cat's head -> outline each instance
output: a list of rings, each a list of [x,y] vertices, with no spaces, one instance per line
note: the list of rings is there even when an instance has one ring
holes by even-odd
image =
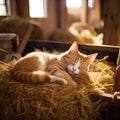
[[[89,69],[89,65],[94,61],[97,55],[97,53],[92,54],[88,55],[86,55],[82,53],[79,52],[78,46],[77,42],[73,42],[73,43],[70,47],[68,51],[63,55],[62,59],[64,62],[66,66],[66,68],[69,74],[73,75],[81,73],[87,73],[88,69]]]

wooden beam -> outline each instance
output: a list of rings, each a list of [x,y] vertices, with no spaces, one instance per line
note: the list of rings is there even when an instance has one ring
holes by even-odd
[[[56,14],[57,18],[56,16],[58,28],[66,28],[67,22],[67,10],[65,0],[56,0],[56,4],[57,8],[56,6],[57,12],[56,11],[57,16]]]
[[[81,21],[85,23],[88,23],[88,0],[82,0],[83,4],[82,8],[83,12],[83,15]]]
[[[105,3],[104,7],[105,5],[104,12],[104,44],[113,45],[120,45],[120,34],[119,36],[120,28],[120,21],[119,23],[120,19],[120,9],[119,4],[120,6],[120,0],[107,0],[107,1],[105,0],[104,3]]]
[[[17,10],[18,16],[29,18],[29,1],[27,0],[16,0],[17,6]]]

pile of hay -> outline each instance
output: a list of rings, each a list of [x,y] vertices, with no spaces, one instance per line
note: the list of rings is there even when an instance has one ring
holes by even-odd
[[[16,33],[16,29],[18,32],[20,25],[21,27],[22,23],[28,23],[32,25],[33,26],[33,30],[30,36],[30,39],[35,40],[44,40],[46,39],[46,35],[45,30],[44,30],[42,25],[34,20],[28,19],[22,18],[24,17],[14,16],[9,16],[11,17],[6,17],[2,19],[1,18],[0,25],[0,33]]]
[[[26,84],[20,83],[16,81],[11,77],[10,73],[11,67],[14,62],[15,61],[12,61],[9,63],[0,62],[0,120],[29,120],[33,119],[38,120],[87,120],[94,120],[98,119],[100,115],[99,110],[102,106],[99,102],[94,103],[93,104],[89,97],[89,92],[91,92],[91,90],[89,91],[84,87],[79,86],[81,85],[75,86],[69,86],[65,85],[63,86],[54,84],[38,85]],[[89,73],[90,72],[94,72],[96,73],[92,75],[97,77],[94,80],[95,89],[93,89],[94,92],[96,88],[97,90],[101,89],[104,90],[112,88],[111,87],[111,83],[113,87],[114,82],[113,77],[114,67],[105,60],[107,59],[100,59],[102,60],[97,60],[91,65]],[[75,80],[79,81],[79,75],[77,75]],[[101,88],[101,86],[106,88],[105,89]],[[107,77],[106,73],[108,73],[109,75]],[[106,78],[106,85],[104,81]],[[95,65],[96,63],[97,61],[97,65]],[[112,71],[110,73],[107,72]],[[103,75],[103,79],[101,78]],[[109,80],[107,80],[108,77]],[[111,74],[111,79],[110,77]]]
[[[49,41],[59,41],[64,42],[67,43],[65,42],[74,43],[72,42],[77,41],[79,44],[79,39],[67,29],[56,29],[51,35],[49,39],[51,40]]]
[[[95,45],[100,44],[100,46],[103,42],[103,33],[99,34],[95,36],[88,30],[84,30],[84,28],[81,32],[77,32],[77,30],[61,29],[56,29],[51,35],[49,39],[52,41],[57,41],[66,42],[64,43],[68,42],[71,43],[75,41],[76,41],[81,44],[97,44]]]
[[[20,21],[21,19],[18,17],[14,16],[12,17],[6,17],[2,19],[1,18],[0,25],[0,33],[14,33],[17,25]]]
[[[107,60],[108,56],[105,56],[105,57],[101,59],[97,59],[92,63],[90,67],[89,74],[90,78],[93,80],[94,84],[94,85],[96,88],[97,89],[101,89],[103,92],[113,94],[114,92],[114,88],[116,76],[116,65],[113,64],[115,63],[109,62]]]
[[[79,42],[79,43],[84,44],[95,44],[98,45],[96,44],[100,45],[103,44],[103,33],[97,34],[97,33],[94,27],[89,24],[84,23],[80,22],[74,22],[70,25],[69,29],[71,33],[73,33],[77,38],[78,36]]]

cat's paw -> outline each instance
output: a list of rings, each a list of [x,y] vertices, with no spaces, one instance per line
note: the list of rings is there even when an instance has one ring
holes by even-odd
[[[68,82],[63,78],[59,78],[59,79],[55,81],[55,82],[59,84],[64,85],[68,84]]]
[[[55,83],[63,85],[65,85],[69,83],[63,78],[57,77],[55,76],[54,75],[50,81],[50,83]]]

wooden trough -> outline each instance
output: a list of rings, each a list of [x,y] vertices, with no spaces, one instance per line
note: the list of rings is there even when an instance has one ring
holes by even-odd
[[[88,44],[89,45],[83,45],[79,44],[79,51],[83,52],[84,53],[89,54],[98,52],[99,53],[97,57],[98,58],[103,58],[105,56],[109,56],[107,60],[110,62],[114,62],[114,63],[116,66],[116,73],[115,84],[113,89],[114,89],[114,94],[104,93],[100,95],[96,94],[91,94],[90,98],[94,101],[99,100],[103,101],[108,103],[108,105],[104,107],[106,108],[101,110],[102,116],[101,120],[120,120],[120,98],[119,94],[120,88],[120,67],[119,69],[120,61],[120,47],[118,46],[100,45],[101,46],[96,45],[92,45]],[[24,53],[25,54],[34,50],[34,48],[37,48],[41,50],[51,50],[64,51],[68,49],[70,45],[70,43],[57,42],[49,41],[41,41],[37,40],[39,41],[30,41],[27,45],[25,50]]]
[[[14,80],[10,74],[9,70],[10,70],[12,63],[6,64],[8,63],[1,63],[0,68],[4,68],[5,69],[0,69],[0,109],[1,109],[0,114],[0,119],[3,120],[29,120],[33,119],[38,120],[73,120],[99,120],[97,119],[104,120],[120,120],[120,97],[118,92],[115,91],[120,91],[119,86],[120,79],[119,78],[120,71],[118,65],[119,67],[120,62],[119,61],[119,52],[120,48],[119,47],[111,46],[107,46],[101,45],[103,46],[85,45],[79,45],[79,50],[84,53],[89,54],[97,52],[99,53],[97,58],[99,59],[105,57],[103,56],[108,56],[107,62],[108,61],[116,66],[115,86],[114,84],[113,88],[114,90],[112,94],[106,93],[88,92],[84,87],[82,88],[79,86],[70,86],[48,85],[43,86],[39,85],[32,85],[20,83]],[[41,50],[47,50],[51,51],[55,50],[60,51],[64,51],[68,49],[70,45],[70,43],[53,42],[47,41],[39,41],[35,40],[37,41],[29,41],[23,53],[23,55],[34,50],[34,48],[37,48]],[[5,68],[3,67],[6,66]]]

